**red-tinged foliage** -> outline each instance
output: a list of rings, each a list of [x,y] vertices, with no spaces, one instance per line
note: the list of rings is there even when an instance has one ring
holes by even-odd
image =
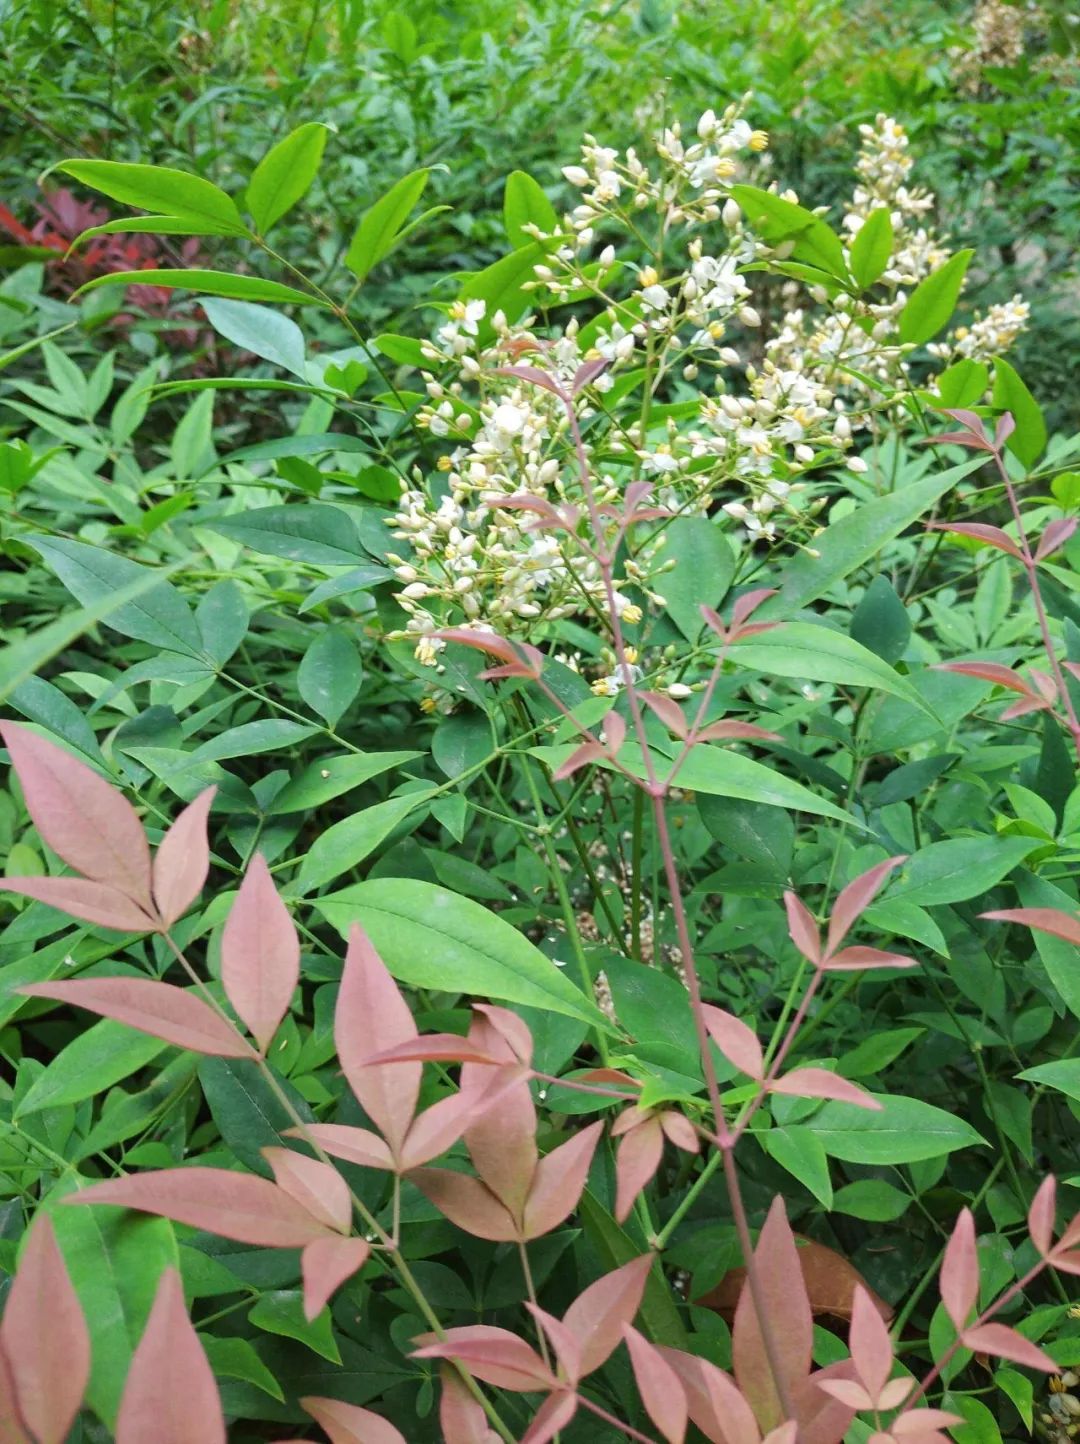
[[[623,1224],[629,1215],[638,1196],[655,1174],[662,1158],[664,1133],[657,1115],[648,1115],[626,1130],[621,1137],[617,1151],[616,1173],[617,1185],[614,1213],[617,1221]]]
[[[336,1289],[363,1267],[370,1255],[370,1246],[365,1239],[351,1237],[325,1237],[309,1242],[301,1252],[301,1265],[305,1315],[310,1322],[318,1315]]]
[[[250,1058],[254,1052],[232,1024],[193,991],[157,981],[124,976],[112,978],[87,978],[27,985],[19,990],[23,995],[46,998],[80,1007],[125,1024],[188,1050],[210,1056]]]
[[[678,1375],[660,1351],[630,1325],[623,1325],[623,1336],[629,1353],[637,1387],[647,1413],[667,1444],[683,1444],[689,1417],[686,1394]]]
[[[603,1365],[614,1351],[621,1337],[623,1325],[632,1322],[638,1311],[653,1262],[652,1254],[644,1254],[604,1276],[587,1287],[567,1309],[563,1322],[577,1340],[581,1351],[581,1374],[587,1375]]]
[[[562,781],[572,776],[582,768],[600,760],[606,755],[603,745],[595,741],[587,741],[578,746],[552,773],[554,781]]]
[[[797,1068],[769,1084],[770,1092],[808,1098],[832,1099],[873,1111],[880,1111],[883,1106],[863,1089],[843,1078],[824,1069],[811,1067]]]
[[[749,1078],[759,1081],[764,1077],[764,1055],[757,1034],[746,1024],[726,1011],[712,1005],[703,1005],[703,1012],[708,1033],[722,1054],[737,1068]]]
[[[512,643],[493,632],[466,628],[447,628],[432,634],[440,640],[466,646],[499,657],[512,671],[504,674],[538,679],[542,671],[543,657],[537,648],[525,642]]]
[[[0,734],[9,752],[33,822],[46,843],[64,862],[88,879],[117,889],[153,919],[150,852],[140,819],[122,793],[84,763],[19,723],[0,723]]]
[[[569,1391],[560,1391],[551,1394],[538,1409],[526,1432],[522,1437],[521,1444],[548,1444],[562,1429],[566,1428],[575,1416],[578,1409],[577,1395]]]
[[[1020,549],[1002,529],[996,526],[976,523],[933,522],[928,524],[928,530],[939,530],[972,538],[1018,559],[1022,559],[1023,555]]]
[[[8,1295],[0,1325],[0,1349],[9,1369],[13,1395],[11,1411],[37,1444],[64,1444],[77,1414],[90,1373],[91,1354],[90,1339],[79,1300],[72,1285],[48,1216],[40,1214],[33,1224]]]
[[[275,887],[264,857],[257,852],[250,862],[227,918],[221,940],[221,979],[229,1001],[264,1053],[269,1046],[289,1007],[299,980],[299,942],[294,924]]]
[[[659,719],[670,733],[684,740],[688,733],[688,722],[682,710],[672,697],[649,691],[645,691],[638,694],[639,701],[643,702]]]
[[[217,791],[216,786],[211,786],[199,794],[191,804],[181,811],[159,843],[152,862],[152,888],[155,905],[165,927],[171,927],[187,911],[204,886],[209,869],[210,859],[207,831],[208,816]]]
[[[581,1376],[581,1352],[579,1343],[570,1329],[560,1320],[530,1301],[524,1306],[540,1326],[551,1347],[560,1377],[570,1385],[576,1386]]]
[[[116,1444],[211,1444],[226,1444],[225,1424],[212,1370],[186,1311],[179,1274],[171,1267],[163,1273],[143,1336],[133,1355],[120,1405],[116,1430]]]
[[[368,938],[357,924],[351,930],[336,1009],[334,1034],[341,1066],[355,1095],[387,1143],[394,1158],[399,1157],[416,1108],[423,1067],[419,1062],[368,1067],[370,1057],[398,1044],[413,1042],[417,1037],[416,1026],[403,996]]]
[[[413,1358],[454,1359],[466,1367],[474,1376],[497,1387],[523,1393],[544,1392],[559,1388],[559,1382],[537,1352],[523,1340],[504,1329],[488,1325],[471,1325],[447,1329],[443,1338],[435,1342],[419,1341],[421,1346],[414,1350]]]
[[[66,1205],[111,1204],[151,1213],[259,1247],[299,1248],[331,1231],[278,1185],[253,1175],[200,1166],[139,1174],[96,1184],[64,1199]]]
[[[832,957],[840,947],[849,932],[872,902],[894,869],[906,860],[906,855],[896,855],[873,867],[856,878],[841,891],[833,904],[828,929],[826,945],[826,957]]]
[[[797,950],[809,961],[817,965],[821,960],[821,942],[818,927],[811,913],[796,895],[790,891],[784,891],[784,901],[787,914],[789,935]]]
[[[1041,1255],[1046,1256],[1052,1248],[1054,1227],[1056,1218],[1056,1181],[1052,1175],[1048,1175],[1041,1184],[1032,1201],[1027,1218],[1030,1237]]]
[[[990,911],[980,914],[984,919],[1019,923],[1080,946],[1080,919],[1057,909],[1045,908],[1021,908]]]
[[[327,1154],[361,1166],[393,1171],[395,1162],[385,1141],[372,1131],[349,1125],[327,1124],[310,1124],[301,1129],[297,1128],[286,1130],[286,1136],[309,1139]]]
[[[124,894],[106,884],[78,877],[31,877],[0,878],[0,891],[10,892],[39,901],[91,924],[122,932],[143,933],[156,930],[156,921]]]
[[[524,1205],[522,1236],[526,1240],[535,1238],[556,1228],[574,1211],[584,1188],[592,1158],[603,1130],[603,1123],[598,1121],[590,1125],[539,1160]],[[495,1109],[490,1116],[497,1116]]]
[[[443,1365],[440,1370],[441,1387],[439,1417],[444,1444],[498,1444],[498,1435],[489,1428],[484,1410],[464,1385],[458,1373],[447,1365]]]
[[[800,1269],[797,1248],[780,1198],[773,1201],[753,1254],[759,1293],[768,1326],[779,1320],[781,1326],[771,1329],[776,1365],[782,1377],[775,1379],[757,1310],[749,1284],[743,1289],[738,1303],[732,1335],[732,1351],[735,1378],[763,1431],[783,1423],[786,1417],[777,1385],[790,1394],[810,1373],[813,1326],[811,1309]]]
[[[301,1406],[324,1430],[332,1444],[408,1444],[404,1437],[396,1427],[373,1411],[335,1399],[308,1396],[300,1399]]]
[[[296,1152],[278,1147],[264,1147],[260,1151],[270,1165],[277,1185],[317,1219],[339,1233],[348,1233],[352,1220],[352,1207],[348,1187],[341,1174],[330,1165]]]
[[[25,1423],[20,1414],[17,1401],[14,1382],[10,1366],[2,1350],[0,1350],[0,1444],[37,1444],[27,1433]]]
[[[741,1392],[729,1376],[707,1359],[662,1345],[658,1351],[676,1375],[683,1389],[690,1420],[712,1444],[761,1444],[761,1434],[752,1410]]]
[[[985,1353],[1000,1357],[1029,1368],[1051,1373],[1056,1372],[1057,1366],[1050,1356],[1015,1330],[1003,1324],[990,1322],[965,1330],[962,1336],[963,1345],[975,1352]]]
[[[1040,561],[1062,547],[1074,534],[1080,521],[1077,517],[1068,517],[1054,520],[1049,523],[1039,541],[1035,554],[1035,560]]]
[[[519,1225],[508,1210],[483,1182],[468,1175],[444,1169],[422,1168],[410,1174],[411,1180],[448,1219],[473,1236],[496,1242],[514,1241],[520,1237]]]
[[[946,1248],[940,1272],[939,1284],[942,1301],[949,1317],[957,1330],[962,1332],[978,1297],[979,1275],[974,1219],[969,1209],[965,1208],[960,1213]]]

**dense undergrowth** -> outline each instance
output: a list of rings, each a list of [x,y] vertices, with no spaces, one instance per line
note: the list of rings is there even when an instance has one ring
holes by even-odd
[[[713,1439],[728,1444],[1071,1438],[1080,1352],[1077,1112],[1080,1101],[1080,635],[1075,275],[1077,110],[1072,18],[1050,7],[856,9],[788,0],[757,15],[700,4],[260,7],[37,4],[1,15],[12,75],[0,144],[0,589],[5,617],[0,968],[0,1442],[359,1440],[360,1444]]]

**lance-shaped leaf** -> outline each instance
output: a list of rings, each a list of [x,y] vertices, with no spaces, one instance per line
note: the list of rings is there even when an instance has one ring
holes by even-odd
[[[63,861],[87,878],[115,888],[152,915],[150,851],[140,819],[123,794],[85,764],[20,724],[0,722],[0,734],[11,756],[33,823],[46,843]]]
[[[572,1420],[577,1412],[578,1402],[576,1394],[571,1391],[564,1390],[549,1395],[533,1417],[528,1429],[521,1439],[521,1444],[549,1444]]]
[[[1011,1361],[1026,1367],[1053,1373],[1057,1371],[1057,1366],[1050,1356],[1012,1328],[1000,1323],[988,1323],[963,1331],[962,1338],[964,1346],[976,1352],[988,1353]]]
[[[761,1444],[761,1436],[753,1412],[745,1398],[728,1375],[708,1360],[662,1345],[658,1351],[676,1374],[684,1390],[690,1419],[712,1444]]]
[[[581,1376],[581,1362],[580,1347],[574,1335],[563,1322],[530,1301],[525,1306],[542,1328],[552,1348],[560,1374],[570,1385],[575,1385]]]
[[[861,1285],[856,1285],[853,1296],[850,1344],[852,1358],[857,1374],[872,1401],[877,1400],[889,1379],[893,1366],[894,1353],[888,1330],[879,1311]],[[911,1387],[905,1382],[905,1390]]]
[[[146,1327],[133,1356],[117,1418],[116,1444],[206,1444],[226,1444],[225,1424],[213,1372],[186,1311],[179,1274],[171,1268],[163,1272]]]
[[[821,962],[821,946],[819,932],[813,916],[797,896],[792,891],[784,891],[784,901],[787,914],[789,935],[799,952],[808,960],[816,965]]]
[[[770,1091],[799,1097],[832,1099],[870,1110],[882,1111],[882,1104],[858,1086],[822,1068],[806,1067],[795,1069],[770,1083]]]
[[[20,1415],[10,1366],[1,1348],[0,1351],[0,1441],[4,1444],[37,1444],[26,1431],[25,1422]]]
[[[615,1206],[615,1218],[620,1224],[626,1221],[637,1197],[656,1173],[662,1158],[664,1133],[659,1118],[655,1115],[646,1117],[624,1133],[618,1146],[616,1168],[617,1188]]]
[[[386,1140],[395,1158],[399,1156],[416,1108],[422,1074],[421,1063],[368,1065],[372,1055],[417,1038],[417,1031],[411,1013],[396,984],[364,931],[356,924],[350,932],[344,970],[335,1012],[334,1036],[342,1069],[358,1101]]]
[[[1048,1175],[1043,1181],[1032,1200],[1027,1219],[1030,1237],[1041,1255],[1046,1256],[1052,1248],[1056,1213],[1056,1182],[1053,1175]]]
[[[733,1015],[712,1005],[703,1005],[703,1012],[708,1033],[724,1057],[749,1078],[760,1081],[764,1072],[764,1057],[760,1042],[755,1032],[747,1025]]]
[[[737,1384],[750,1405],[763,1432],[786,1421],[776,1384],[790,1391],[810,1373],[813,1328],[812,1315],[794,1238],[787,1220],[782,1199],[778,1197],[773,1201],[754,1252],[755,1268],[760,1293],[774,1347],[776,1363],[782,1377],[775,1381],[754,1300],[748,1283],[743,1286],[736,1310],[732,1336],[734,1372]]]
[[[251,1058],[252,1050],[231,1023],[192,991],[160,981],[125,977],[74,979],[26,985],[18,990],[24,995],[47,998],[81,1007],[132,1027],[185,1049],[210,1056]]]
[[[843,949],[826,959],[822,966],[824,972],[841,972],[883,967],[894,968],[909,968],[918,966],[917,962],[909,957],[862,945],[857,945]]]
[[[310,1323],[322,1310],[335,1290],[362,1267],[370,1255],[370,1245],[363,1238],[326,1237],[317,1239],[305,1246],[301,1255],[301,1266],[305,1316]]]
[[[293,1198],[272,1182],[253,1175],[202,1166],[192,1166],[130,1176],[97,1184],[63,1199],[68,1205],[111,1204],[151,1213],[257,1247],[301,1248],[317,1238],[330,1235],[329,1229]]]
[[[685,715],[675,700],[662,694],[647,691],[639,693],[639,700],[645,703],[660,720],[670,733],[682,739],[686,738],[688,731],[688,724]]]
[[[934,670],[946,671],[990,681],[996,684],[1025,695],[1030,694],[1031,690],[1023,679],[1009,668],[998,663],[974,661],[935,664]]]
[[[942,1301],[949,1317],[958,1331],[963,1331],[978,1296],[979,1276],[974,1221],[971,1211],[965,1207],[959,1215],[946,1248],[940,1272],[939,1284]]]
[[[954,523],[934,522],[928,524],[928,529],[939,530],[969,537],[1021,560],[1023,555],[1020,549],[1000,527],[976,523]],[[941,442],[951,438],[936,436],[935,441]]]
[[[865,872],[855,879],[840,892],[833,906],[829,924],[825,955],[830,956],[837,951],[847,934],[864,912],[885,882],[890,872],[906,860],[906,855],[898,855],[888,859]]]
[[[1080,946],[1080,919],[1057,909],[1045,908],[1022,908],[986,912],[979,916],[985,919],[1019,923]]]
[[[405,1172],[420,1167],[445,1152],[457,1141],[480,1113],[497,1102],[504,1092],[503,1079],[495,1078],[485,1094],[473,1095],[455,1094],[440,1100],[415,1118],[406,1137],[400,1160],[401,1171]]]
[[[372,1131],[349,1125],[327,1124],[315,1124],[286,1130],[285,1136],[309,1139],[329,1155],[361,1166],[393,1171],[395,1162],[385,1141]]]
[[[90,1373],[90,1339],[79,1300],[73,1287],[48,1217],[42,1214],[34,1221],[8,1294],[0,1327],[0,1346],[13,1380],[18,1420],[30,1430],[38,1444],[64,1444],[78,1412]]]
[[[489,1427],[484,1409],[467,1389],[457,1371],[444,1364],[440,1370],[440,1403],[439,1420],[445,1444],[497,1444],[498,1436]]]
[[[452,628],[439,631],[433,634],[442,640],[484,651],[500,658],[511,668],[516,670],[506,675],[519,675],[537,680],[541,674],[543,663],[543,656],[537,648],[527,643],[512,643],[492,632],[463,628]]]
[[[152,872],[154,902],[165,926],[169,927],[183,915],[195,900],[206,881],[210,862],[207,828],[208,815],[217,790],[216,786],[211,786],[199,794],[191,804],[181,811],[160,842],[153,859]]]
[[[623,1332],[639,1393],[649,1417],[668,1444],[683,1444],[688,1422],[688,1409],[686,1395],[678,1375],[659,1350],[630,1325],[624,1325]]]
[[[501,1053],[505,1061],[507,1084],[497,1112],[481,1112],[465,1132],[465,1142],[477,1172],[485,1184],[520,1226],[527,1198],[533,1186],[537,1167],[536,1112],[525,1071],[519,1065],[517,1055],[490,1018],[476,1012],[470,1025],[470,1040],[479,1043],[496,1056]],[[490,1085],[492,1073],[491,1067],[467,1063],[461,1071],[461,1092],[469,1099],[478,1099]]]
[[[300,1399],[301,1406],[320,1426],[333,1444],[408,1444],[403,1435],[391,1423],[372,1411],[335,1399],[308,1396]]]
[[[498,1242],[518,1241],[520,1232],[516,1221],[495,1195],[479,1179],[446,1169],[421,1168],[410,1174],[411,1179],[425,1195],[451,1222],[476,1237]]]
[[[1080,521],[1076,516],[1052,521],[1046,528],[1039,542],[1035,556],[1036,561],[1041,561],[1065,544],[1075,532]]]
[[[569,1307],[562,1321],[578,1341],[581,1359],[580,1371],[583,1377],[601,1367],[611,1355],[621,1339],[623,1326],[632,1322],[640,1306],[653,1261],[652,1254],[645,1254],[608,1273],[587,1287]]]
[[[603,1130],[603,1123],[597,1121],[539,1160],[524,1209],[523,1238],[532,1239],[551,1231],[566,1219],[576,1206],[584,1188],[592,1158]]]
[[[143,933],[157,929],[157,922],[125,894],[106,884],[82,878],[32,876],[0,878],[0,890],[31,898],[89,923],[123,932]]]
[[[299,943],[295,926],[276,889],[264,857],[257,852],[249,865],[223,929],[221,948],[221,978],[228,999],[263,1051],[267,1048],[286,1013],[299,980]]]
[[[270,1165],[277,1185],[329,1228],[343,1234],[348,1234],[352,1219],[352,1208],[348,1185],[337,1170],[323,1162],[281,1147],[265,1147],[260,1150]]]
[[[478,1378],[498,1388],[527,1393],[551,1390],[558,1387],[558,1381],[538,1354],[523,1340],[504,1329],[487,1325],[474,1325],[447,1329],[442,1339],[435,1342],[419,1341],[422,1345],[413,1352],[414,1358],[456,1359]]]

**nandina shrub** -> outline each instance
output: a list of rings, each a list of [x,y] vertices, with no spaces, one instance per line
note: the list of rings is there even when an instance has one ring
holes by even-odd
[[[526,175],[507,183],[508,257],[466,280],[428,339],[363,335],[348,296],[205,268],[158,278],[199,292],[218,332],[292,378],[247,378],[305,401],[292,447],[192,454],[165,479],[170,544],[203,549],[215,580],[181,551],[176,582],[120,553],[149,557],[138,513],[112,538],[70,480],[59,514],[48,464],[26,480],[13,533],[83,604],[73,635],[103,620],[128,649],[93,703],[110,721],[106,752],[63,688],[87,685],[81,657],[53,682],[28,673],[71,643],[63,619],[16,653],[6,743],[31,824],[4,890],[31,903],[10,924],[12,1000],[29,1038],[11,1097],[11,1133],[33,1157],[35,1209],[0,1330],[10,1437],[62,1441],[82,1405],[119,1439],[264,1437],[268,1420],[354,1440],[712,1439],[730,1444],[925,1436],[981,1425],[981,1359],[1022,1417],[1068,1323],[1049,1291],[1077,1269],[1078,1227],[1047,1182],[1026,1184],[1035,1101],[1077,1086],[1059,1045],[1079,998],[1058,945],[1077,941],[1066,871],[1076,814],[1067,739],[1080,740],[1069,670],[1071,491],[1057,449],[1043,465],[1049,494],[1021,486],[1047,442],[1038,405],[999,351],[1025,322],[1022,301],[942,341],[970,255],[947,256],[910,181],[906,137],[885,117],[865,131],[856,190],[840,235],[793,197],[748,183],[768,140],[735,111],[661,134],[650,161],[589,141],[566,178],[582,194],[564,218]],[[244,203],[177,171],[73,161],[75,178],[156,214],[134,223],[260,246],[317,170],[325,134],[312,124],[288,136],[253,172]],[[364,216],[347,256],[356,291],[404,233],[427,178],[416,172]],[[316,358],[274,303],[316,306],[356,344]],[[831,1220],[896,1221],[877,1235],[903,1278]],[[368,806],[334,803],[391,771],[400,785]],[[207,424],[215,379],[197,383],[186,435]],[[1053,940],[1035,956],[1024,932],[1004,965],[1007,920]],[[906,1050],[927,1072],[873,1085]],[[1066,1159],[1047,1127],[1039,1134],[1039,1171]],[[996,685],[1015,696],[1001,718],[980,710]],[[895,1240],[917,1214],[929,1222],[906,1253]],[[107,711],[142,686],[148,706]],[[101,1020],[72,1035],[74,1008]],[[125,1327],[95,1327],[107,1302]],[[336,412],[363,433],[327,431]],[[995,521],[955,519],[985,505]]]

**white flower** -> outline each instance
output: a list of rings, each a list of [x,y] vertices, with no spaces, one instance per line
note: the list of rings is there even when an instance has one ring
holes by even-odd
[[[562,167],[562,174],[573,186],[584,187],[590,183],[590,177],[588,171],[577,165]]]
[[[507,403],[498,406],[493,413],[492,420],[498,431],[508,436],[512,436],[520,434],[526,423],[526,413],[517,406]]]

